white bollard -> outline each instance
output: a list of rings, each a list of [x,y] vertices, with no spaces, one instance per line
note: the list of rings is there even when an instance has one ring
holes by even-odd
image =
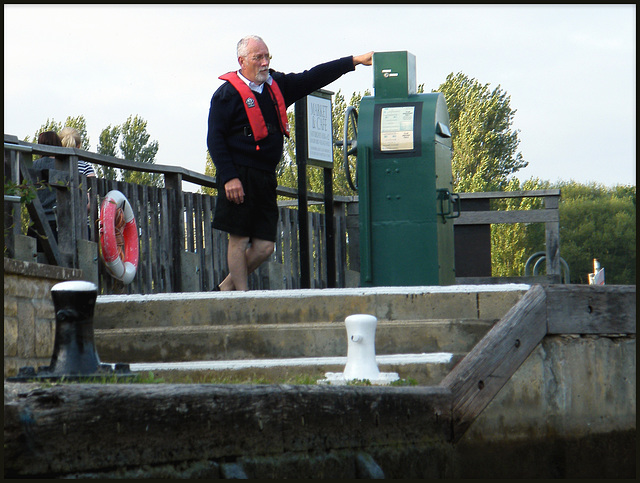
[[[377,380],[380,376],[380,372],[375,357],[375,335],[377,324],[377,318],[371,315],[359,314],[347,316],[345,320],[348,342],[347,361],[344,371],[344,379],[349,380],[360,379]]]
[[[375,352],[375,335],[377,324],[377,318],[371,315],[357,314],[346,317],[345,321],[348,343],[347,360],[344,371],[340,373],[325,372],[326,379],[317,381],[321,384],[336,384],[341,385],[357,380],[366,380],[375,385],[386,385],[399,379],[399,375],[395,373],[380,373],[377,363]]]

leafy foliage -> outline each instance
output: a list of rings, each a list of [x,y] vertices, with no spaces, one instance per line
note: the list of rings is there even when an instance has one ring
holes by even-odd
[[[90,148],[90,140],[87,134],[86,121],[84,116],[80,115],[75,117],[69,116],[66,119],[64,123],[57,122],[53,119],[47,119],[46,123],[41,126],[36,132],[32,140],[31,141],[27,135],[25,142],[37,143],[39,134],[46,131],[54,131],[58,133],[65,127],[67,126],[75,128],[80,133],[82,141],[81,149],[88,151]]]
[[[150,136],[147,131],[147,121],[136,115],[130,117],[121,125],[114,126],[110,125],[101,132],[97,150],[99,154],[118,157],[117,147],[120,151],[120,157],[132,161],[153,164],[159,147],[157,140],[149,142]],[[120,180],[127,182],[161,187],[163,183],[162,175],[140,171],[120,170]],[[116,179],[116,168],[101,167],[97,175],[109,179]]]
[[[526,224],[522,223],[512,224],[495,224],[491,226],[492,276],[499,277],[520,276],[524,275],[525,264],[529,257],[536,252],[544,250],[545,238],[545,226],[541,223]],[[543,202],[540,198],[526,197],[528,198],[510,198],[499,200],[492,200],[492,209],[503,210],[529,210],[542,208]],[[512,178],[505,187],[504,191],[517,191],[546,189],[548,184],[537,179],[531,179],[522,183],[516,178]]]
[[[572,181],[556,184],[562,193],[560,208],[560,247],[561,255],[570,266],[572,283],[588,284],[588,274],[593,272],[593,259],[598,259],[605,272],[605,280],[607,284],[636,284],[636,186],[617,186],[610,189],[595,183],[584,185]]]
[[[110,125],[101,132],[97,149],[98,154],[115,157],[117,156],[117,141],[119,137],[121,128],[118,126],[112,126]],[[117,180],[118,169],[106,166],[98,166],[96,170],[96,175],[99,177],[112,180]]]
[[[455,74],[448,74],[446,81],[436,91],[444,94],[449,112],[453,148],[452,165],[454,180],[454,192],[500,191],[508,187],[508,177],[528,165],[517,149],[519,144],[518,131],[512,129],[513,118],[516,111],[511,109],[509,96],[499,86],[490,91],[489,84],[480,84],[476,79],[472,79],[461,73]]]

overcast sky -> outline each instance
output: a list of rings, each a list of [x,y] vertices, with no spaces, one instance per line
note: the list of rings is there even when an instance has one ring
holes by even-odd
[[[510,96],[511,108],[516,110],[513,127],[519,130],[519,150],[530,165],[515,175],[522,181],[534,177],[554,182],[560,180],[611,185],[636,183],[636,5],[433,6],[429,5],[276,5],[272,6],[200,5],[75,5],[4,5],[4,133],[31,137],[48,119],[63,123],[68,116],[85,116],[92,150],[96,150],[100,132],[109,125],[121,124],[131,115],[138,115],[148,122],[147,131],[159,144],[156,164],[179,165],[200,173],[205,173],[207,120],[211,96],[221,82],[216,77],[238,67],[235,50],[237,41],[246,34],[259,34],[266,42],[273,57],[270,67],[285,72],[299,72],[327,60],[374,51],[408,51],[416,56],[417,82],[430,91],[444,82],[448,74],[461,72],[492,88],[499,87]],[[373,88],[372,68],[360,66],[326,88],[344,94],[348,101],[352,93]]]

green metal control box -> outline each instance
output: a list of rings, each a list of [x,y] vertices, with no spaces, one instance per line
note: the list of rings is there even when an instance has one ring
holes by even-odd
[[[459,215],[457,208],[457,196],[453,192],[451,157],[452,148],[448,112],[444,95],[440,93],[417,94],[416,86],[415,57],[407,52],[380,52],[373,55],[374,95],[362,98],[358,116],[357,143],[357,174],[359,203],[361,286],[393,286],[446,285],[455,283],[453,218]]]

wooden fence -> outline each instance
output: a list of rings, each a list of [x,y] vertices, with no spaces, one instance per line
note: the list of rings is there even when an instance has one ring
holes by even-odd
[[[33,159],[42,156],[56,156],[56,168],[44,174],[46,184],[55,187],[57,198],[58,242],[48,230],[42,209],[37,198],[27,205],[29,216],[38,231],[49,236],[41,240],[44,250],[38,261],[51,264],[84,269],[88,273],[94,272],[101,294],[124,293],[162,293],[212,290],[226,275],[227,234],[211,228],[216,198],[207,194],[182,191],[182,182],[186,181],[205,187],[216,188],[216,179],[183,168],[139,163],[71,148],[62,148],[21,142],[14,136],[5,135],[5,178],[18,183],[36,183],[36,173],[31,170]],[[136,277],[132,283],[124,285],[109,275],[98,252],[99,248],[98,210],[100,202],[109,191],[114,189],[123,192],[132,207],[140,235],[139,244],[140,257]],[[250,289],[295,289],[301,286],[299,272],[299,227],[298,212],[295,202],[281,202],[276,250],[270,262],[262,265],[250,278]],[[311,289],[328,287],[324,214],[316,212],[308,212]],[[77,171],[78,160],[109,167],[163,174],[164,188],[154,187],[79,175]],[[353,197],[334,197],[336,256],[336,286],[344,287],[347,282],[347,219],[347,204],[356,202]],[[17,245],[26,241],[21,235],[21,220],[18,205],[7,200],[5,206],[5,256],[16,257]],[[89,221],[80,208],[88,192],[90,197]],[[279,187],[278,195],[297,198],[297,190]],[[323,196],[311,193],[307,196],[311,203],[319,203]]]
[[[211,227],[216,198],[207,194],[182,191],[182,181],[210,188],[217,187],[214,178],[179,167],[139,163],[76,149],[25,143],[5,133],[4,179],[19,183],[34,183],[33,158],[55,155],[55,169],[43,174],[46,183],[56,190],[58,242],[51,232],[38,199],[26,204],[29,216],[36,229],[47,237],[42,239],[43,253],[30,255],[42,263],[83,269],[88,279],[98,284],[100,294],[132,293],[146,294],[212,290],[226,275],[227,235]],[[463,209],[454,226],[486,227],[496,223],[543,222],[546,227],[547,281],[558,282],[560,278],[559,255],[559,190],[495,193],[460,193]],[[333,196],[335,258],[329,262],[327,252],[324,213],[308,212],[308,247],[311,288],[356,286],[360,267],[359,252],[358,197]],[[140,236],[138,273],[132,283],[125,285],[109,276],[99,254],[98,206],[105,195],[112,189],[120,190],[132,205]],[[249,278],[250,289],[300,289],[300,224],[297,207],[297,190],[278,186],[278,194],[293,200],[280,202],[280,213],[276,249],[270,262],[264,264]],[[162,174],[165,187],[160,188],[78,175],[77,164],[79,160],[107,167]],[[5,257],[26,259],[23,245],[30,242],[22,234],[20,205],[5,196]],[[509,211],[470,211],[464,207],[493,198],[515,197],[540,196],[545,198],[545,210]],[[460,283],[499,283],[485,273],[483,277],[459,278]],[[470,244],[459,249],[456,239],[456,262],[481,238],[473,234]],[[327,282],[327,263],[335,263],[335,281]],[[307,193],[308,203],[323,203],[323,194]],[[84,209],[87,192],[90,196],[89,216]],[[491,254],[485,250],[480,258],[490,261]]]

